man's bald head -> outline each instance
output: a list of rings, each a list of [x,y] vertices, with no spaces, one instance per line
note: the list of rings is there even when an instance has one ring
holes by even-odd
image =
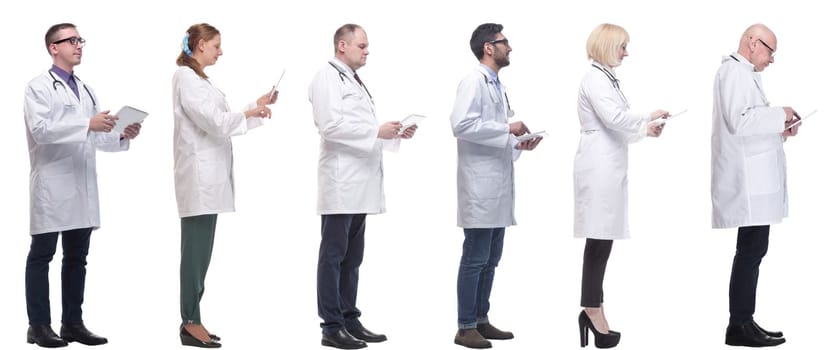
[[[754,65],[755,71],[760,72],[764,70],[769,64],[774,62],[774,56],[777,46],[777,39],[775,34],[764,24],[757,23],[750,26],[745,30],[741,38],[739,46],[738,53]]]

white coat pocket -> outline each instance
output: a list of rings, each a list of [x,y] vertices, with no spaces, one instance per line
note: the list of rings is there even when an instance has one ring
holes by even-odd
[[[778,160],[778,153],[774,150],[747,157],[745,163],[747,180],[746,178],[748,194],[753,195],[771,194],[778,192],[781,188],[781,181]]]

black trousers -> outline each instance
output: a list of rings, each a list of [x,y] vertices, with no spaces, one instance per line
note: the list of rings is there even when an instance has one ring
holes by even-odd
[[[51,319],[49,293],[49,265],[55,253],[59,234],[61,235],[63,255],[61,272],[62,290],[62,323],[73,324],[82,322],[82,305],[84,297],[87,257],[88,253],[92,228],[84,228],[59,232],[55,232],[32,235],[31,244],[26,263],[25,278],[25,287],[27,311],[30,325],[50,325]]]
[[[581,290],[581,306],[595,308],[600,307],[603,302],[603,283],[606,267],[611,251],[613,240],[588,239],[584,248]]]
[[[769,226],[739,227],[737,241],[736,252],[733,262],[730,281],[729,296],[730,325],[742,325],[753,321],[753,315],[755,311],[757,285],[759,274],[759,266],[768,249],[769,237]]]
[[[359,273],[359,268],[362,262],[364,253],[364,238],[366,214],[336,214],[334,215],[322,215],[322,237],[320,246],[317,273],[317,290],[318,312],[323,321],[321,325],[323,334],[328,334],[336,332],[342,328],[355,328],[359,326],[360,310],[356,307]]]

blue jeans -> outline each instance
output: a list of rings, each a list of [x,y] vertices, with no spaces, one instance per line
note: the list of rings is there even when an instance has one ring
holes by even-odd
[[[501,258],[503,248],[505,228],[486,228],[476,229],[464,228],[465,236],[458,276],[457,288],[458,300],[458,324],[460,329],[467,329],[476,328],[478,323],[488,323],[488,314],[490,305],[489,300],[495,273],[495,269]]]

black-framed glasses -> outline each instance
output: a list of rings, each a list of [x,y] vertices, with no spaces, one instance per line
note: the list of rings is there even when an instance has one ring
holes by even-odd
[[[64,42],[68,42],[72,45],[76,46],[77,45],[81,47],[85,47],[86,40],[80,37],[79,37],[74,36],[62,39],[53,42],[53,44],[59,44]]]
[[[760,38],[757,38],[757,40],[769,50],[770,54],[770,56],[774,56],[775,54],[775,49],[772,48],[765,42]]]
[[[509,46],[509,42],[507,38],[503,39],[499,39],[486,42],[492,45],[494,45],[500,43],[506,45],[504,46]]]

